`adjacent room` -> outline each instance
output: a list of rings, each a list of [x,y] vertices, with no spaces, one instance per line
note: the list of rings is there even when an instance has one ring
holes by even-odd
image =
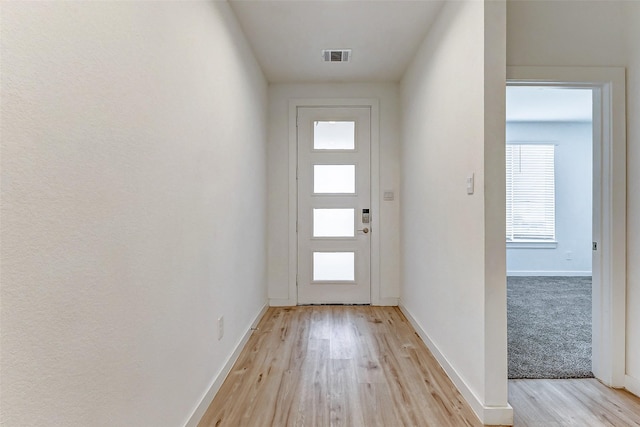
[[[593,134],[593,94],[590,88],[546,86],[507,86],[506,164],[507,252],[507,294],[509,378],[591,378],[592,316],[592,252]]]

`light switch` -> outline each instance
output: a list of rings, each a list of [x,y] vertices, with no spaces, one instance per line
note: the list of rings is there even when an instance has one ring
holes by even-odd
[[[466,182],[466,186],[467,194],[470,195],[474,194],[474,174],[472,173],[471,175],[467,177]]]
[[[393,201],[394,199],[394,192],[392,191],[384,191],[383,196],[383,200],[386,201]]]

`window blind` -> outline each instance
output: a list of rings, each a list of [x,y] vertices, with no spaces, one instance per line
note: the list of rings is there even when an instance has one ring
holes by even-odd
[[[506,204],[507,211],[506,216],[507,223],[506,236],[507,241],[555,241],[555,177],[554,164],[555,146],[551,144],[506,144],[506,187],[507,191]]]

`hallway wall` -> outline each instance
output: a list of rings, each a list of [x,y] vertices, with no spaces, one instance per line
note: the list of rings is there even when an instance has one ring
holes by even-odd
[[[559,1],[549,2],[527,1],[508,1],[507,65],[518,66],[608,66],[627,67],[627,276],[627,317],[626,356],[627,384],[631,384],[635,393],[640,395],[640,268],[637,261],[640,257],[640,171],[640,132],[637,118],[640,114],[640,52],[638,27],[640,27],[640,5],[636,2],[586,1]]]
[[[447,2],[402,81],[401,92],[403,142],[402,147],[402,271],[401,306],[481,420],[487,424],[510,424],[513,413],[507,402],[506,347],[506,300],[504,232],[505,212],[504,142],[505,136],[505,4],[500,2]],[[475,178],[474,194],[467,194],[467,179],[473,173]]]
[[[2,385],[0,425],[6,426],[183,426],[266,303],[266,120],[267,84],[226,2],[3,2],[1,13],[2,169],[1,206],[2,262],[0,366]],[[216,320],[221,315],[225,320],[224,337],[218,342]]]

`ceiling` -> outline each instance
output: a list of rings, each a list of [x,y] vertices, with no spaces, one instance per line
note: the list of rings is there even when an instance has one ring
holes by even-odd
[[[444,3],[440,0],[228,0],[269,82],[278,83],[364,82],[396,82],[401,79]],[[591,90],[513,86],[507,88],[507,121],[591,121]],[[351,61],[344,63],[325,63],[321,54],[324,49],[352,49]]]
[[[506,105],[507,121],[579,121],[586,122],[592,120],[592,91],[588,89],[560,88],[521,86],[507,86]]]
[[[400,80],[444,2],[437,0],[228,0],[269,82],[275,83],[344,82],[395,82]],[[345,63],[324,63],[322,56],[322,49],[352,49],[352,59]]]

